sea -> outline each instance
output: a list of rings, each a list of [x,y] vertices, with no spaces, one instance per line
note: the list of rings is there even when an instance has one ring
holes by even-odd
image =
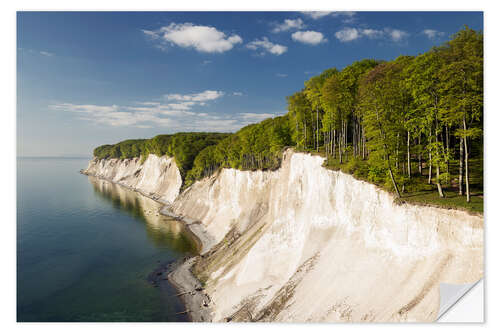
[[[183,305],[176,295],[176,290],[166,281],[160,287],[150,281],[151,274],[162,265],[166,265],[197,252],[196,243],[180,222],[159,214],[160,204],[138,193],[107,181],[83,175],[78,172],[88,164],[87,158],[43,158],[18,157],[17,162],[17,321],[22,322],[148,322],[187,321]]]

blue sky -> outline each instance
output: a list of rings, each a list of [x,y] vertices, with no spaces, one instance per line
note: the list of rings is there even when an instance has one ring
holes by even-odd
[[[341,69],[354,61],[366,58],[390,60],[400,55],[416,55],[444,42],[464,25],[479,30],[483,30],[483,14],[477,12],[182,12],[19,12],[17,18],[17,145],[18,155],[27,156],[90,155],[95,146],[106,143],[114,143],[127,138],[148,138],[158,134],[186,131],[234,131],[247,124],[286,112],[286,96],[301,89],[305,80],[330,67]]]

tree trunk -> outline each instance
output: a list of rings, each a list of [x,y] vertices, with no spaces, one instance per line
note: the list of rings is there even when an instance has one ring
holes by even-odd
[[[333,143],[332,141],[333,148],[332,150],[333,154],[333,158],[336,158],[336,129],[334,129],[333,132]]]
[[[299,132],[298,121],[297,116],[295,117],[296,127],[296,132],[297,134],[296,139],[297,143],[296,141],[296,146],[298,149],[299,145],[299,134],[300,136]]]
[[[428,184],[431,184],[432,174],[432,150],[429,146],[429,158],[428,165],[429,163],[428,170],[429,168],[428,177]],[[432,129],[430,129],[429,136],[429,143],[431,142],[432,134]]]
[[[444,197],[444,195],[441,184],[439,179],[440,175],[440,169],[439,165],[437,165],[436,170],[436,177],[437,181],[436,182],[439,196],[442,198]]]
[[[396,181],[395,181],[390,162],[390,156],[386,141],[387,139],[384,131],[383,130],[381,122],[380,122],[378,110],[379,109],[375,108],[376,112],[378,125],[380,134],[383,141],[385,155],[387,163],[388,170],[391,178],[392,183],[398,197],[398,198],[402,198],[398,188]]]
[[[437,159],[436,168],[436,183],[438,191],[439,196],[443,199],[444,195],[441,184],[440,177],[440,166],[439,159]],[[436,150],[439,146],[438,131],[438,126],[437,115],[435,121],[436,123],[435,130],[435,134]]]
[[[319,151],[319,110],[320,109],[316,108],[317,117],[316,122],[316,141],[317,143],[316,147],[316,151]]]
[[[459,180],[458,185],[459,195],[462,196],[463,196],[463,183],[464,163],[464,138],[462,137],[460,137],[460,142],[459,146],[460,148],[459,167]]]
[[[410,131],[407,131],[407,153],[408,171],[408,177],[411,178],[411,164],[410,147]]]
[[[421,133],[419,133],[418,142],[419,149],[418,150],[418,162],[419,174],[422,175],[422,155],[421,138]]]
[[[465,132],[467,129],[465,115],[464,113],[463,119],[464,139],[464,144],[465,174],[466,199],[468,203],[469,201],[470,203],[470,196],[469,179],[468,158],[468,150],[467,137]]]
[[[387,158],[387,162],[390,176],[398,198],[401,198],[401,194],[400,193],[396,182],[394,178],[392,170],[390,166],[390,163],[388,155]]]
[[[399,170],[399,148],[400,142],[399,137],[400,139],[400,135],[398,132],[397,136],[396,151],[396,170]]]
[[[352,129],[352,136],[353,152],[353,156],[356,156],[357,150],[357,142],[356,138],[357,134],[357,128],[356,117],[353,116]]]
[[[449,162],[450,158],[449,151],[450,153],[449,145],[450,147],[449,130],[448,125],[446,125],[446,156],[447,154],[446,159],[447,164],[446,166],[447,170],[446,171],[449,177],[450,173],[449,175],[450,160]]]
[[[367,153],[366,148],[366,142],[365,131],[363,127],[362,130],[363,134],[362,132],[363,149],[362,153],[363,157],[362,155],[363,160],[365,159],[367,154],[365,153]]]
[[[328,147],[328,139],[329,141],[328,135],[329,131],[325,132],[324,141],[324,147],[327,160],[328,160],[328,152],[329,154]]]
[[[338,139],[339,147],[339,159],[341,165],[342,163],[342,145],[341,134],[342,130],[339,134],[339,141]]]
[[[307,149],[307,129],[306,122],[304,122],[304,149]]]

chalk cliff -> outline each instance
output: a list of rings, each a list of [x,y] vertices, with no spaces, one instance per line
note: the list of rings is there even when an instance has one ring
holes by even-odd
[[[104,159],[100,160],[95,158],[89,162],[88,168],[82,171],[85,174],[96,176],[119,184],[138,191],[159,201],[166,203],[173,202],[178,195],[182,184],[182,179],[178,168],[173,158],[165,157],[161,157],[151,154],[142,164],[139,158],[135,158],[122,160],[118,159]]]
[[[290,150],[284,153],[281,169],[274,171],[242,171],[225,168],[209,178],[198,181],[180,194],[180,175],[171,159],[150,156],[142,167],[137,159],[124,161],[112,160],[92,161],[86,171],[147,193],[155,193],[164,200],[172,203],[168,208],[173,214],[199,223],[214,241],[208,244],[192,270],[204,284],[211,301],[210,308],[212,321],[244,320],[308,322],[339,321],[434,321],[439,311],[439,283],[473,283],[483,276],[483,218],[460,211],[394,203],[392,195],[371,184],[357,180],[350,175],[322,168],[323,158]]]

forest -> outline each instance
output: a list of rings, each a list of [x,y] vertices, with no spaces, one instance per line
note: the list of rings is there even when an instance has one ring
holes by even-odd
[[[154,154],[158,156],[166,155],[174,158],[184,180],[187,173],[192,167],[195,157],[203,150],[207,147],[215,145],[222,139],[231,135],[227,133],[209,133],[197,132],[195,133],[178,133],[170,135],[159,135],[149,139],[126,140],[112,145],[103,145],[94,149],[93,154],[97,159],[114,158],[125,159],[129,158],[140,157],[142,161],[146,160],[149,154]]]
[[[122,158],[146,156],[150,153],[174,156],[178,162],[186,186],[223,168],[236,168],[244,170],[279,168],[283,149],[292,146],[298,151],[305,151],[325,156],[325,167],[349,173],[355,177],[375,184],[393,192],[398,199],[453,208],[462,207],[472,211],[483,211],[483,33],[465,27],[443,44],[417,56],[401,56],[391,61],[384,61],[367,59],[355,62],[341,70],[330,68],[306,81],[302,89],[287,97],[288,113],[284,116],[267,119],[257,124],[248,125],[233,134],[211,133],[182,133],[158,136],[149,140],[129,140],[113,145],[107,145],[96,148],[93,154],[99,158]]]

